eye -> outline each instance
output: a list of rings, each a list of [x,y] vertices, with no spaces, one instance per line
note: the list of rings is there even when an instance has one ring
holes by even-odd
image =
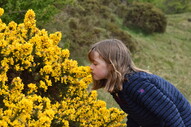
[[[99,64],[96,62],[94,62],[93,65],[95,65],[95,66]]]

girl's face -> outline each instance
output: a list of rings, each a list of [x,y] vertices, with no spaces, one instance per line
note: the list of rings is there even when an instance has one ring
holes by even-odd
[[[92,51],[92,56],[93,56],[90,67],[92,71],[92,76],[94,80],[108,79],[107,78],[109,72],[109,68],[108,65],[101,57],[98,52],[94,51],[93,53]]]

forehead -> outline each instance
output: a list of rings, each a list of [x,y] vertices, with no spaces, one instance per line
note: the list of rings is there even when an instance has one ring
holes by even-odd
[[[102,59],[102,58],[98,52],[96,51],[91,51],[89,54],[89,60],[92,61],[97,61],[98,59]]]

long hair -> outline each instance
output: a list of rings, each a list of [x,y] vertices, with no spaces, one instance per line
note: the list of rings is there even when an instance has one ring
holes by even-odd
[[[130,52],[129,50],[122,41],[115,39],[106,39],[108,40],[103,40],[94,44],[91,48],[88,54],[88,57],[90,61],[93,61],[93,54],[95,51],[99,53],[100,57],[102,57],[105,62],[109,65],[110,63],[112,66],[112,68],[109,73],[107,79],[97,80],[93,80],[93,88],[91,88],[95,90],[98,89],[103,88],[110,93],[114,93],[119,91],[122,90],[123,86],[123,83],[125,79],[125,75],[133,72],[144,71],[144,70],[137,68],[134,64],[131,58]]]

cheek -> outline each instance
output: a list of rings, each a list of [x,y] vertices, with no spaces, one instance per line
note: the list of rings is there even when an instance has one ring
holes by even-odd
[[[103,70],[103,72],[106,76],[109,72],[108,69],[104,69],[106,70]]]
[[[107,68],[101,68],[100,71],[99,71],[101,76],[106,77],[107,77],[107,76],[109,72]]]

